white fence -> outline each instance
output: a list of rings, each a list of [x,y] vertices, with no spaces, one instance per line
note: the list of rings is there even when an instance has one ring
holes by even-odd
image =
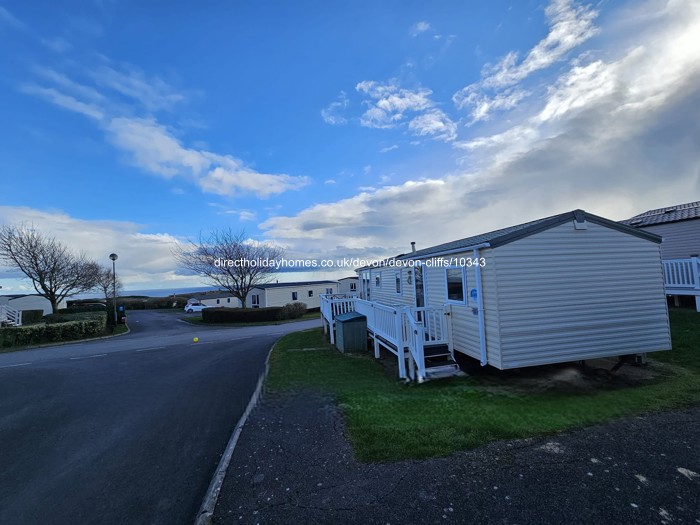
[[[407,377],[406,362],[406,352],[408,352],[408,376],[419,381],[425,380],[425,365],[424,350],[426,343],[434,345],[445,344],[452,348],[445,310],[441,308],[411,308],[404,306],[392,306],[363,300],[356,297],[340,296],[343,294],[321,294],[321,312],[324,319],[324,326],[328,331],[331,343],[335,343],[335,319],[337,315],[354,311],[367,317],[367,326],[374,343],[375,357],[379,357],[379,345],[398,356],[399,377],[403,378]]]
[[[694,257],[686,259],[675,259],[663,260],[664,283],[667,289],[686,290],[700,290],[700,286],[698,258]]]

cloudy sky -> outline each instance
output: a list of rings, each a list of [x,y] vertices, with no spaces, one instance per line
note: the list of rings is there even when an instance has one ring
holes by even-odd
[[[245,229],[249,238],[283,245],[291,257],[385,256],[409,250],[411,240],[423,247],[578,208],[618,220],[652,208],[698,200],[700,179],[700,3],[695,0],[613,1],[454,1],[262,2],[254,1],[185,3],[108,0],[58,2],[33,0],[0,3],[1,78],[0,97],[4,125],[0,129],[0,223],[27,222],[101,261],[114,251],[127,289],[173,288],[200,284],[176,268],[170,247],[216,228]],[[12,272],[0,271],[3,294],[26,286]]]

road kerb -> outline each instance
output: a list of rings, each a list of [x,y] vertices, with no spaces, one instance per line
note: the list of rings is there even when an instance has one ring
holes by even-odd
[[[268,352],[265,362],[265,367],[259,378],[255,389],[244,412],[238,422],[231,436],[218,465],[196,518],[195,525],[211,525],[215,508],[225,476],[238,440],[244,426],[250,414],[257,403],[261,395],[264,383],[269,371],[269,362],[270,356],[277,342],[274,343]]]

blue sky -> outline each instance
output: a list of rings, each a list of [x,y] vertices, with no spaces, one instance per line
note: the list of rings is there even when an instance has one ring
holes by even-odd
[[[3,170],[0,222],[29,222],[98,260],[115,250],[127,288],[168,288],[199,284],[178,270],[170,254],[171,246],[217,227],[245,228],[250,238],[284,245],[290,256],[338,257],[347,256],[379,257],[405,251],[412,240],[423,247],[580,207],[617,220],[664,205],[697,200],[700,45],[700,6],[691,0],[577,2],[572,0],[489,2],[201,2],[197,4],[103,0],[91,2],[0,2],[1,79],[0,96],[4,125],[0,130],[0,158]],[[0,273],[4,293],[27,286],[11,272]]]

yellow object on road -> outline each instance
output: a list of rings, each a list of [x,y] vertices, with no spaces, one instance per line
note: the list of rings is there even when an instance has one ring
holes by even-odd
[[[199,341],[198,337],[194,337],[193,340],[195,343]]]

